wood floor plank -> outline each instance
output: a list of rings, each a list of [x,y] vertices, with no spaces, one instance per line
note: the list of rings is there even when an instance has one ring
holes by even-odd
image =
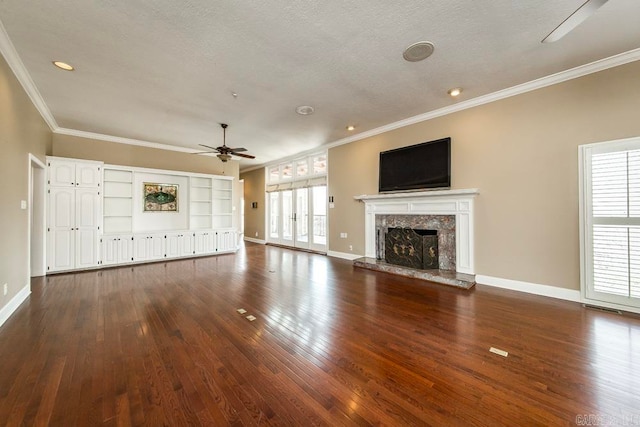
[[[635,343],[640,342],[640,316],[588,310],[578,304],[484,286],[463,290],[356,268],[348,261],[288,249],[247,243],[237,254],[105,269],[33,279],[31,295],[0,330],[0,425],[202,426],[313,425],[341,426],[404,425],[464,426],[523,425],[575,425],[578,416],[597,416],[613,425],[640,419],[640,360]],[[488,352],[491,346],[509,351],[507,358]],[[244,317],[250,313],[257,318],[252,323]],[[240,307],[248,310],[244,316],[235,311]]]

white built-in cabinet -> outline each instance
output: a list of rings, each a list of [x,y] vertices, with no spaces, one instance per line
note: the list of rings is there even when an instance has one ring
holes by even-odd
[[[237,232],[233,227],[233,177],[136,168],[114,165],[105,165],[100,162],[54,157],[48,157],[48,173],[49,179],[47,253],[49,272],[67,271],[82,269],[232,252],[237,251]],[[186,209],[180,229],[141,230],[160,216],[175,215],[179,213],[142,213],[142,188],[137,188],[148,176],[163,183],[170,183],[177,179],[189,184],[180,188],[179,215]]]
[[[129,263],[134,261],[133,254],[134,240],[133,235],[123,235],[119,236],[103,236],[101,240],[101,265],[106,266]]]
[[[97,267],[99,262],[99,240],[101,217],[101,197],[100,192],[102,162],[80,161],[50,157],[47,161],[48,165],[48,176],[47,255],[47,271],[52,272]]]

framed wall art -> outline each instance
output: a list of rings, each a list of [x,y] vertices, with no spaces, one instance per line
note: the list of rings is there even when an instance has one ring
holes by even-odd
[[[178,184],[170,184],[148,183],[144,182],[143,185],[143,212],[178,212]]]

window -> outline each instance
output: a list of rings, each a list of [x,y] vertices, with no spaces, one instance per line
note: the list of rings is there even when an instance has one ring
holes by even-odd
[[[640,138],[633,139],[580,147],[581,161],[581,175],[582,257],[584,269],[582,273],[582,285],[585,298],[610,303],[636,307],[640,307]]]

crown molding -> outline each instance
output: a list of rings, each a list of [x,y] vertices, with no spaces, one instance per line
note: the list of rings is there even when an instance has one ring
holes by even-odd
[[[317,147],[313,149],[260,165],[240,170],[244,173],[283,162],[303,155],[308,152],[317,151],[321,149],[328,149],[371,137],[410,125],[422,122],[485,104],[515,96],[605,70],[640,60],[640,48],[579,66],[531,81],[495,92],[457,103],[453,105],[434,110],[373,129]]]
[[[181,152],[192,154],[200,151],[199,150],[159,143],[129,138],[115,136],[97,133],[59,127],[52,132],[58,134],[73,136],[97,140],[144,147],[158,149]]]
[[[325,145],[327,149],[364,139],[413,124],[429,120],[471,108],[522,94],[605,70],[640,60],[640,48],[629,51],[547,76],[528,82],[475,98],[415,116],[342,139]]]
[[[500,100],[546,87],[625,64],[640,60],[640,48],[629,51],[573,68],[505,89],[405,119],[307,150],[287,157],[293,158],[317,151],[325,150],[374,136],[400,128]],[[152,148],[189,153],[193,153],[197,150],[165,144],[59,127],[19,56],[3,25],[0,20],[0,51],[35,106],[51,130],[55,133]],[[242,173],[280,163],[286,159],[279,159],[274,161],[241,170]]]
[[[27,70],[19,56],[4,27],[0,20],[0,51],[11,69],[34,105],[51,130],[54,131],[58,126],[54,118]]]

